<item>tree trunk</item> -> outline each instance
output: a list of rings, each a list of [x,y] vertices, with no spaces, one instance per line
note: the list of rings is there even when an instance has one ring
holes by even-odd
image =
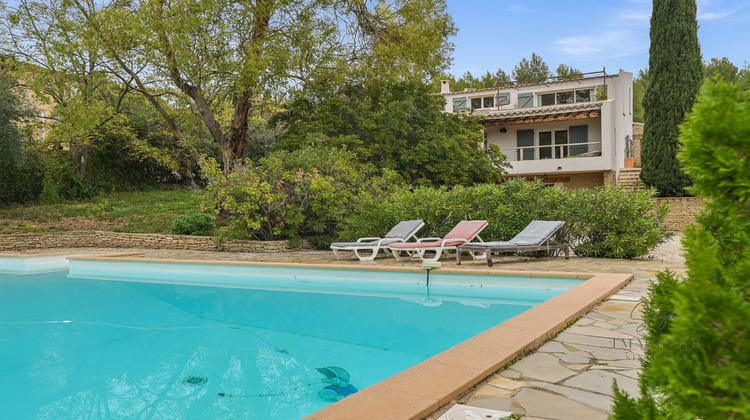
[[[87,172],[87,168],[89,157],[89,153],[91,146],[90,144],[77,144],[71,146],[72,165],[75,170],[75,175],[79,181],[83,181],[85,177]]]
[[[235,109],[229,138],[223,146],[222,150],[224,158],[224,170],[225,174],[230,173],[238,165],[239,165],[244,157],[244,151],[246,143],[249,117],[249,113],[252,108],[249,94],[245,94],[235,99]]]

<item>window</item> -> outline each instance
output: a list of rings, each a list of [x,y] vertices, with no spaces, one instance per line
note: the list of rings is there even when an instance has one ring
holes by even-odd
[[[543,146],[552,146],[552,132],[539,132],[539,159],[551,159],[553,156],[552,147],[540,147]]]
[[[534,160],[535,151],[534,150],[534,130],[517,130],[517,147],[520,149],[517,149],[517,161],[526,160]]]
[[[568,130],[558,130],[553,132],[552,131],[542,132],[539,133],[539,159],[543,159],[562,158],[568,156]],[[550,146],[548,147],[541,147],[543,146]]]
[[[588,102],[592,102],[592,89],[582,89],[580,90],[563,91],[559,92],[540,94],[538,96],[539,106],[546,106],[568,104]]]
[[[568,91],[564,92],[557,92],[556,96],[556,100],[557,104],[568,104],[575,103],[575,99],[574,92],[572,91]]]
[[[588,145],[584,144],[576,146],[573,146],[573,144],[580,143],[588,143],[588,125],[583,125],[581,126],[571,126],[569,130],[571,147],[569,148],[571,156],[575,156],[589,152],[588,151]]]
[[[471,108],[474,109],[491,108],[495,107],[495,96],[485,96],[487,97],[471,98]]]
[[[544,94],[540,95],[540,106],[545,106],[554,105],[555,103],[555,95],[554,93],[550,93],[548,94]]]

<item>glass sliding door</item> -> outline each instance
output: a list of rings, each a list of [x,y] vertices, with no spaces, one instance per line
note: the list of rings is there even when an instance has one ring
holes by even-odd
[[[561,158],[568,156],[568,130],[559,130],[555,132],[555,158]]]

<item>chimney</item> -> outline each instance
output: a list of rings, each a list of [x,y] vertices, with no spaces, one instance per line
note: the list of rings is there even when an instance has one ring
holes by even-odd
[[[449,80],[442,80],[441,83],[441,94],[448,93],[450,93],[451,92],[449,82]]]

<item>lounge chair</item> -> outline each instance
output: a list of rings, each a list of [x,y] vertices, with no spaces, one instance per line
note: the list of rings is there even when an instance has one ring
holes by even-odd
[[[421,238],[414,242],[393,244],[388,247],[398,261],[402,261],[406,259],[400,255],[401,251],[409,253],[409,258],[417,257],[423,261],[437,261],[445,250],[455,250],[458,245],[467,243],[477,238],[481,241],[479,234],[489,223],[485,220],[476,220],[474,221],[461,221],[447,234],[442,238]],[[435,256],[431,258],[425,258],[426,251],[435,251]],[[481,257],[471,253],[476,258]]]
[[[508,241],[499,241],[465,244],[458,247],[456,254],[456,263],[461,264],[461,251],[478,252],[486,252],[487,256],[487,262],[490,267],[493,265],[491,253],[504,253],[528,251],[538,251],[558,249],[564,249],[565,253],[565,258],[569,259],[570,248],[568,244],[550,244],[551,237],[566,223],[562,221],[532,221],[529,225],[513,238]]]
[[[424,226],[424,220],[401,221],[382,238],[376,237],[368,237],[360,238],[355,242],[346,242],[332,243],[330,247],[338,259],[350,258],[351,254],[348,253],[344,256],[340,255],[340,251],[345,251],[355,254],[360,261],[373,261],[381,248],[387,251],[388,245],[396,243],[408,241],[411,237],[415,237],[417,231]],[[370,251],[371,255],[361,255],[360,251]]]

